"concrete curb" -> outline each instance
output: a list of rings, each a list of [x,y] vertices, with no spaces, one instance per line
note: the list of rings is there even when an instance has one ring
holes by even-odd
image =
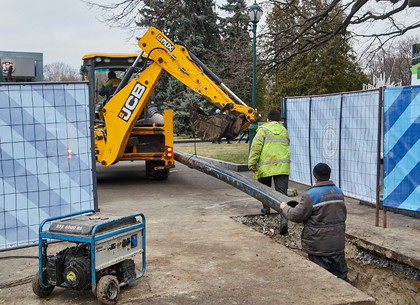
[[[215,159],[199,156],[201,158],[206,160],[207,161],[233,171],[242,172],[249,171],[248,166],[247,164],[239,164],[228,162],[222,161]],[[186,140],[180,140],[175,142],[174,143],[174,144],[179,143],[193,143],[197,142],[204,143],[202,142],[208,143],[212,143],[207,141]]]
[[[222,167],[232,171],[241,172],[249,171],[248,166],[247,164],[239,164],[222,161],[216,160],[217,159],[208,158],[200,156],[200,158],[206,160],[206,161]]]

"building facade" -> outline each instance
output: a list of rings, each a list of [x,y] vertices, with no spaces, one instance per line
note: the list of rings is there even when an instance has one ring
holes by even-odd
[[[1,67],[0,72],[0,81],[5,82],[38,82],[43,81],[43,53],[27,52],[0,51],[0,63]]]

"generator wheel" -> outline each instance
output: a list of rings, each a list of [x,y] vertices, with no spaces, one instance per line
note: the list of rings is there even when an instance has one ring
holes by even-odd
[[[50,285],[46,286],[46,288],[42,287],[41,285],[39,271],[38,271],[36,275],[32,281],[32,288],[34,293],[39,297],[43,298],[48,296],[49,295],[50,295],[54,288],[54,286]]]
[[[96,289],[96,294],[97,298],[100,302],[104,304],[111,305],[115,304],[118,302],[119,294],[120,290],[118,281],[116,277],[117,276],[110,275],[106,275],[102,277],[99,279]]]

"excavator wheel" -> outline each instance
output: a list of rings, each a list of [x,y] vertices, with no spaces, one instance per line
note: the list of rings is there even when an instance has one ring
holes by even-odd
[[[169,176],[169,169],[154,169],[157,167],[164,167],[166,162],[162,161],[146,161],[146,177],[151,180],[166,180]]]

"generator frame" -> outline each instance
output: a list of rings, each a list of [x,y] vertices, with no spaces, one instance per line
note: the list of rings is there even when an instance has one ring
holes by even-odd
[[[124,286],[142,277],[145,271],[146,265],[146,251],[145,244],[146,240],[145,227],[145,218],[143,214],[139,213],[126,216],[97,224],[93,228],[90,235],[77,235],[69,233],[62,233],[47,231],[43,230],[45,224],[50,223],[56,220],[64,220],[91,213],[96,214],[96,210],[86,210],[66,215],[48,218],[43,221],[42,222],[39,227],[39,285],[44,289],[48,288],[44,283],[44,269],[47,256],[48,240],[55,240],[66,241],[76,243],[90,243],[90,257],[91,263],[90,267],[91,279],[91,290],[94,295],[96,295],[96,287],[97,283],[96,272],[103,270],[104,269],[96,269],[96,246],[97,242],[122,234],[132,232],[141,232],[141,249],[136,253],[132,255],[141,254],[142,256],[142,268],[140,273],[134,278],[122,283],[118,283],[119,287]],[[101,227],[113,225],[125,220],[132,219],[132,218],[141,217],[141,222],[126,226],[105,231],[98,233],[97,232]],[[61,284],[56,286],[67,288],[65,285]]]

